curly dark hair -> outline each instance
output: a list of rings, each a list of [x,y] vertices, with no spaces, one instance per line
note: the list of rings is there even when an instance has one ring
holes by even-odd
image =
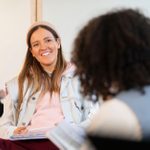
[[[76,75],[78,75],[81,82],[81,91],[84,96],[90,96],[96,95],[96,99],[98,96],[102,96],[105,101],[106,97],[115,95],[122,91],[127,90],[134,89],[139,91],[144,92],[143,86],[150,85],[150,19],[147,17],[137,9],[122,9],[109,12],[100,16],[96,17],[89,21],[87,25],[81,29],[76,38],[74,42],[74,47],[72,53],[72,58],[73,63],[77,66]],[[110,90],[113,85],[117,86],[117,90]]]

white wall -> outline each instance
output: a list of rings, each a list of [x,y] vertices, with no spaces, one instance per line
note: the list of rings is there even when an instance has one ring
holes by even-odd
[[[105,12],[108,10],[115,8],[129,7],[134,8],[138,8],[142,9],[145,14],[150,16],[150,1],[148,0],[43,0],[43,20],[48,21],[55,25],[58,30],[60,33],[62,40],[63,48],[67,59],[71,58],[70,57],[70,53],[72,45],[74,38],[81,27],[92,17]]]
[[[60,33],[62,40],[63,47],[66,58],[69,59],[70,57],[70,52],[72,48],[72,43],[76,35],[79,30],[88,20],[94,16],[113,8],[124,7],[128,7],[126,6],[132,7],[141,8],[145,14],[150,16],[150,10],[149,8],[150,4],[150,0],[43,0],[43,20],[49,21],[55,25],[57,29]],[[0,0],[0,88],[4,87],[4,83],[9,80],[13,77],[17,75],[20,70],[25,57],[26,49],[26,36],[27,30],[31,22],[31,0]]]
[[[0,88],[4,88],[4,83],[9,80],[13,77],[17,75],[20,70],[21,67],[25,56],[26,50],[26,33],[30,23],[31,23],[31,10],[30,3],[31,5],[31,0],[0,0]]]

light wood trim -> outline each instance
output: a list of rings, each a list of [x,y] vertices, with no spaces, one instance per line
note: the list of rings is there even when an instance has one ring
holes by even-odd
[[[41,21],[42,19],[42,1],[44,0],[31,0],[31,14],[32,12],[31,17],[31,21],[32,23],[37,21]]]

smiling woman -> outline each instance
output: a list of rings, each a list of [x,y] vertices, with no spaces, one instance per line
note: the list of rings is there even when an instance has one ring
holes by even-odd
[[[52,33],[45,29],[41,28],[40,28],[32,34],[31,39],[31,52],[33,56],[34,57],[38,60],[44,69],[48,72],[52,72],[54,71],[57,60],[58,50],[60,47],[60,39],[58,37],[54,37]]]
[[[93,106],[88,102],[84,102],[80,94],[79,89],[79,83],[76,77],[74,77],[75,66],[70,62],[66,61],[63,56],[60,37],[58,33],[52,25],[46,22],[40,21],[34,23],[29,29],[27,36],[27,51],[24,63],[22,69],[17,77],[6,83],[7,91],[7,95],[4,100],[4,113],[0,121],[0,141],[0,149],[11,150],[18,148],[18,142],[9,141],[10,137],[14,135],[23,135],[36,129],[42,128],[46,128],[48,130],[46,132],[55,127],[61,122],[65,120],[70,124],[78,127],[84,130],[90,121],[91,112],[93,115],[92,108],[94,112],[95,111]],[[27,149],[41,149],[39,142],[30,140],[34,147],[33,146],[29,148],[31,142],[20,141],[19,144],[21,147],[26,144]],[[6,143],[11,147],[3,147]],[[44,149],[46,150],[50,149],[49,145]],[[47,144],[51,145],[51,142],[47,140]],[[53,145],[54,149],[57,149],[57,147]],[[45,142],[43,140],[43,145]]]

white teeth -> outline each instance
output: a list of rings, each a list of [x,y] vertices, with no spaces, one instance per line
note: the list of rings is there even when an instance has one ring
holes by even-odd
[[[40,55],[45,56],[46,56],[50,54],[49,52],[46,52]]]

